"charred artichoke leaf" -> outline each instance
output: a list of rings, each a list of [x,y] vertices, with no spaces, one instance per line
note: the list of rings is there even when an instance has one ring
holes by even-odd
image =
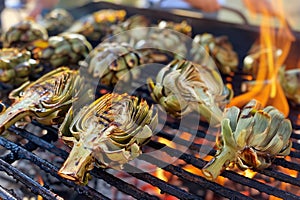
[[[72,70],[66,67],[61,67],[46,74],[36,81],[31,83],[27,82],[10,93],[9,97],[13,102],[13,104],[0,114],[0,132],[2,132],[17,121],[26,116],[31,116],[41,123],[48,125],[51,125],[60,123],[71,105],[80,96],[88,99],[89,95],[83,95],[89,93],[78,71]],[[83,98],[79,101],[84,102]]]
[[[161,69],[156,78],[156,84],[150,78],[148,81],[148,87],[151,93],[151,97],[165,109],[168,113],[174,117],[179,118],[193,111],[198,112],[205,117],[205,119],[215,125],[221,122],[222,115],[222,110],[231,96],[228,88],[223,83],[222,79],[217,71],[211,69],[201,65],[185,60],[174,60],[165,67]]]
[[[203,169],[203,173],[207,179],[216,179],[221,172],[223,170],[231,164],[235,164],[243,170],[250,168],[259,169],[263,169],[268,167],[271,165],[271,161],[277,157],[289,155],[291,144],[290,138],[292,131],[292,129],[290,120],[284,118],[284,115],[275,108],[271,106],[264,108],[262,108],[261,104],[255,100],[251,100],[242,110],[236,107],[231,107],[226,110],[225,117],[222,121],[221,137],[218,142],[219,149],[216,155]]]
[[[148,106],[147,102],[136,97],[125,94],[120,95],[115,93],[110,94],[106,94],[89,105],[84,107],[76,114],[71,107],[64,121],[59,130],[59,134],[66,143],[73,146],[69,156],[59,171],[59,175],[66,178],[81,184],[86,184],[88,180],[88,173],[94,166],[107,167],[118,169],[122,168],[122,165],[132,160],[141,154],[141,147],[150,140],[157,123],[157,114]]]

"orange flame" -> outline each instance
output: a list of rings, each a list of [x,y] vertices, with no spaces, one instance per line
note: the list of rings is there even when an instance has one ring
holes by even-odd
[[[288,55],[291,45],[292,41],[294,41],[294,36],[293,36],[285,19],[284,14],[282,0],[276,0],[276,5],[279,9],[278,10],[277,16],[279,20],[279,26],[277,31],[270,25],[274,24],[274,19],[271,15],[267,9],[261,8],[262,13],[262,18],[260,30],[260,39],[259,37],[260,51],[259,64],[257,72],[255,84],[251,90],[245,93],[238,96],[234,97],[228,106],[236,106],[241,107],[245,105],[249,101],[254,98],[261,102],[263,106],[271,105],[279,109],[286,117],[289,112],[289,108],[287,100],[285,96],[282,88],[277,78],[279,69],[283,64]],[[252,10],[256,10],[253,8],[253,4],[246,4]],[[280,55],[275,54],[275,52],[279,52]],[[274,48],[277,50],[274,52]]]
[[[42,176],[38,175],[37,178],[37,182],[42,186],[44,186],[44,182]],[[43,200],[43,197],[39,195],[37,196],[37,200]]]

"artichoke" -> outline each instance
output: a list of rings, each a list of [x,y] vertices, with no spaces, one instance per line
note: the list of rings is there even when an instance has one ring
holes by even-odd
[[[125,43],[101,43],[92,51],[84,62],[82,62],[82,66],[86,67],[88,74],[91,74],[94,78],[98,78],[101,84],[109,86],[114,86],[121,78],[123,81],[127,81],[132,78],[136,78],[139,74],[139,70],[130,70],[133,68],[140,65],[142,62],[140,54],[134,50],[131,46]]]
[[[222,116],[222,109],[227,103],[232,96],[231,92],[223,83],[222,79],[217,71],[189,61],[183,60],[174,60],[165,67],[161,69],[156,78],[156,84],[150,78],[148,81],[148,87],[151,93],[153,100],[160,104],[171,116],[179,118],[193,111],[198,111],[208,121],[215,125],[220,123]]]
[[[140,35],[140,31],[128,31],[135,28],[144,27],[148,27],[150,24],[149,20],[143,16],[141,15],[135,15],[131,17],[130,17],[123,22],[112,26],[112,31],[111,36],[117,38],[116,42],[126,42],[133,45],[136,41],[136,38],[138,38],[142,35]],[[108,40],[111,40],[111,38],[108,38]]]
[[[195,36],[193,40],[193,46],[190,52],[193,61],[197,63],[204,63],[206,58],[202,56],[204,55],[208,55],[202,53],[203,49],[213,58],[218,68],[223,74],[227,74],[229,75],[233,72],[237,70],[238,64],[238,56],[236,52],[234,51],[232,46],[228,40],[229,39],[225,36],[215,37],[211,34],[205,33],[201,35],[200,34]]]
[[[67,10],[59,8],[55,8],[57,9],[54,9],[50,12],[41,20],[40,24],[44,27],[45,27],[49,34],[51,35],[55,35],[62,32],[68,28],[73,24],[73,18],[72,16]]]
[[[84,17],[77,21],[68,29],[67,28],[67,32],[72,32],[81,34],[85,36],[88,40],[95,41],[101,41],[101,39],[111,32],[111,26],[120,22],[123,21],[126,15],[126,11],[124,10],[117,10],[105,9],[93,13],[93,14]]]
[[[0,82],[7,83],[16,86],[18,86],[23,83],[29,80],[29,76],[36,73],[40,72],[42,70],[39,66],[38,68],[38,63],[33,59],[31,59],[31,53],[28,51],[24,49],[25,50],[19,50],[15,48],[5,48],[0,50]]]
[[[46,74],[36,81],[32,83],[27,82],[10,93],[9,98],[14,102],[11,106],[1,112],[0,117],[0,134],[2,132],[17,121],[27,116],[33,117],[40,123],[48,125],[56,124],[60,123],[71,105],[77,98],[80,95],[87,97],[80,91],[87,92],[87,90],[83,90],[84,85],[81,77],[80,79],[79,72],[65,67],[62,67],[50,72]]]
[[[158,27],[139,27],[134,27],[134,28],[124,32],[115,32],[119,33],[107,39],[111,42],[115,42],[120,43],[124,42],[129,44],[133,47],[143,55],[143,59],[146,63],[153,62],[163,62],[167,61],[170,56],[172,59],[177,58],[179,59],[187,55],[187,51],[186,42],[189,38],[183,34],[170,29]]]
[[[48,39],[48,35],[46,29],[41,26],[38,24],[32,21],[22,21],[10,27],[3,35],[3,46],[6,47],[10,47],[27,48],[31,43],[32,42],[36,40],[44,40]]]
[[[34,48],[32,51],[34,55],[34,58],[38,60],[42,63],[48,63],[55,68],[66,65],[77,65],[80,60],[84,60],[87,55],[88,55],[92,48],[91,44],[88,42],[84,36],[79,34],[73,33],[62,33],[61,35],[49,37],[48,41],[35,41],[33,44]]]
[[[95,165],[104,168],[109,167],[117,169],[122,168],[122,165],[132,160],[141,154],[141,146],[149,141],[157,124],[157,114],[153,114],[153,109],[148,106],[147,102],[136,97],[127,95],[126,93],[121,95],[115,93],[111,94],[106,94],[91,104],[82,108],[76,115],[71,107],[64,121],[59,130],[60,135],[64,141],[73,146],[69,156],[59,171],[59,175],[73,181],[82,184],[86,184],[88,180],[88,173]]]
[[[285,70],[285,68],[283,66],[279,71],[279,80],[282,87],[287,98],[289,99],[293,102],[297,104],[300,104],[300,70],[299,68],[295,69]]]
[[[266,168],[271,165],[273,159],[279,156],[285,156],[289,154],[292,143],[289,139],[292,133],[292,129],[290,120],[284,118],[283,114],[279,112],[276,108],[269,106],[265,108],[262,108],[260,103],[256,100],[252,100],[241,110],[236,107],[231,107],[225,111],[225,117],[222,121],[222,128],[221,137],[218,143],[219,149],[216,155],[203,169],[203,173],[207,179],[215,179],[221,172],[225,168],[233,164],[237,164],[238,167],[244,170],[249,168],[262,169]]]
[[[192,34],[192,27],[185,21],[180,22],[182,23],[177,23],[170,21],[161,21],[160,23],[159,21],[158,27],[162,29],[169,28],[167,29],[172,29],[179,32],[184,34],[188,36],[191,36]]]

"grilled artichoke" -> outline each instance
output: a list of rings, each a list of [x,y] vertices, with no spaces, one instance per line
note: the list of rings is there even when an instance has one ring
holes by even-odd
[[[151,93],[153,100],[159,103],[172,116],[179,118],[193,111],[198,111],[206,120],[215,125],[220,123],[222,116],[222,109],[227,103],[227,102],[231,97],[231,92],[228,88],[224,86],[222,79],[217,71],[185,60],[174,60],[161,70],[156,77],[156,84],[150,78],[148,81],[148,87]]]
[[[72,16],[67,10],[59,8],[56,8],[50,12],[42,19],[40,23],[42,26],[46,28],[46,29],[50,35],[54,35],[58,34],[62,32],[71,26],[73,22],[73,18]]]
[[[33,59],[31,59],[31,54],[29,51],[25,50],[19,50],[15,48],[5,48],[0,50],[0,82],[2,82],[17,86],[29,80],[29,76],[33,73],[37,73],[41,71],[42,70],[39,66],[38,68],[38,63]]]
[[[167,29],[172,29],[176,31],[180,32],[188,36],[191,36],[192,34],[192,27],[185,21],[180,22],[182,23],[177,23],[170,21],[161,21],[160,23],[159,21],[158,27],[162,29],[169,28]]]
[[[229,39],[225,36],[215,37],[211,34],[205,33],[201,35],[200,34],[195,36],[193,42],[193,46],[190,52],[192,57],[192,60],[197,63],[203,63],[207,58],[203,57],[203,55],[210,55],[214,60],[218,68],[223,74],[227,74],[229,75],[233,72],[237,70],[238,64],[238,56],[236,52],[234,51],[232,46],[228,40]],[[208,53],[209,54],[204,54],[202,53],[203,49]]]
[[[150,140],[157,123],[157,116],[144,100],[141,100],[136,97],[130,96],[126,94],[118,95],[120,94],[106,94],[88,106],[83,107],[77,114],[73,113],[72,106],[59,130],[62,139],[73,146],[69,156],[58,173],[61,176],[81,184],[86,184],[88,180],[88,173],[94,166],[107,167],[118,169],[122,168],[122,165],[132,160],[141,154],[141,146]]]
[[[114,10],[108,9],[106,10],[101,10],[93,13],[93,14],[86,16],[78,21],[77,21],[66,31],[69,32],[78,33],[84,35],[88,40],[93,41],[101,41],[102,38],[111,32],[111,26],[120,22],[123,21],[126,15],[126,11],[124,10]]]
[[[158,62],[163,62],[167,61],[170,56],[172,59],[177,58],[179,59],[185,57],[187,53],[186,41],[190,38],[185,35],[174,30],[170,29],[155,27],[134,27],[133,29],[117,34],[107,39],[111,42],[115,42],[120,43],[125,42],[129,44],[133,47],[143,55],[143,59],[145,63]]]
[[[300,70],[299,68],[295,69],[287,70],[283,67],[279,69],[279,80],[282,87],[287,98],[297,104],[300,104]]]
[[[83,35],[72,33],[62,33],[61,35],[49,37],[48,41],[35,41],[33,44],[34,48],[33,52],[34,58],[38,60],[42,63],[50,63],[51,66],[55,67],[59,67],[65,65],[77,65],[79,60],[84,60],[87,55],[88,55],[92,48],[91,44],[89,43]]]
[[[84,86],[83,82],[79,75],[79,72],[71,70],[65,67],[62,67],[50,72],[46,74],[36,81],[32,83],[27,82],[10,93],[9,98],[14,102],[11,106],[1,112],[0,117],[0,134],[11,125],[26,116],[32,116],[39,122],[43,124],[50,125],[60,123],[71,105],[74,102],[81,91],[88,92],[85,90],[81,90]]]
[[[292,129],[290,121],[284,118],[283,114],[279,112],[276,108],[269,106],[263,109],[258,101],[252,100],[241,110],[236,107],[230,107],[225,113],[225,117],[222,121],[222,131],[221,138],[218,143],[219,149],[215,158],[212,159],[203,169],[203,173],[207,179],[215,179],[221,172],[225,168],[232,164],[235,164],[242,169],[254,168],[257,169],[264,169],[271,165],[273,159],[278,156],[285,156],[289,154],[292,143],[289,139],[291,135]]]
[[[6,47],[10,47],[27,48],[30,43],[36,40],[40,39],[44,40],[48,39],[48,35],[46,29],[41,26],[38,24],[32,21],[22,21],[10,27],[3,35],[3,46]]]
[[[90,74],[95,78],[99,78],[100,83],[104,85],[111,86],[115,85],[120,79],[125,81],[138,76],[139,70],[130,70],[134,67],[139,66],[142,62],[140,54],[133,49],[132,47],[125,43],[102,43],[93,50],[82,64],[82,66],[86,67],[89,75]]]

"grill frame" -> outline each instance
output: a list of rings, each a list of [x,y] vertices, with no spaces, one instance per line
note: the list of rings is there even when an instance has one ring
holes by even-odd
[[[42,186],[38,183],[19,170],[12,167],[11,163],[20,160],[28,160],[38,166],[42,170],[56,178],[66,186],[89,199],[95,198],[100,199],[110,199],[89,186],[80,186],[57,175],[58,167],[39,157],[32,152],[38,149],[42,149],[63,159],[67,159],[68,153],[53,144],[58,138],[56,128],[44,126],[33,120],[32,124],[48,131],[46,135],[39,137],[32,133],[14,126],[10,127],[9,130],[19,136],[28,140],[27,144],[21,144],[15,143],[1,136],[0,139],[0,145],[11,152],[7,155],[0,157],[0,171],[4,171],[23,184],[30,187],[28,188],[34,194],[39,195],[46,199],[59,199],[58,195],[53,193],[50,185]],[[218,35],[228,35],[241,60],[246,55],[247,51],[258,36],[259,32],[258,27],[247,25],[239,25],[207,19],[203,19],[181,16],[161,10],[141,9],[107,3],[90,3],[78,9],[74,9],[70,12],[85,14],[101,9],[107,8],[118,9],[125,9],[129,16],[135,14],[141,14],[150,17],[154,21],[161,19],[167,20],[178,21],[187,20],[193,27],[195,33],[209,32]],[[202,189],[216,191],[216,194],[232,199],[252,199],[252,198],[214,182],[209,181],[202,177],[187,171],[178,166],[172,164],[166,166],[163,161],[148,155],[142,155],[140,159],[154,163],[158,166],[165,166],[163,170],[170,172],[185,181],[202,185]],[[116,189],[137,199],[159,199],[159,197],[148,193],[114,176],[103,169],[94,169],[91,173],[94,178],[103,180],[109,184],[113,185]],[[270,186],[264,184],[258,181],[247,178],[232,171],[225,171],[220,175],[241,184],[281,198],[292,199],[300,199],[300,197],[286,191]],[[129,173],[129,175],[159,188],[163,193],[167,193],[181,199],[203,199],[204,197],[189,193],[178,187],[159,179],[148,173]],[[179,159],[200,169],[206,164],[206,161],[197,158],[193,155],[179,151],[171,147],[167,147],[166,153],[170,155],[179,157]],[[275,168],[269,168],[258,172],[261,174],[295,185],[300,186],[299,178],[294,178],[273,169]],[[275,159],[273,163],[276,166],[282,166],[300,172],[300,164],[282,159]],[[300,60],[296,55],[299,48],[300,35],[298,32],[294,32],[297,41],[292,45],[292,49],[288,59]],[[9,199],[21,199],[10,191],[0,186],[0,198]],[[300,158],[300,144],[293,142],[293,149],[297,149],[291,152],[290,156]],[[165,144],[158,142],[154,139],[146,145],[154,149],[158,149],[165,146]],[[155,136],[164,138],[168,140],[172,140],[174,136],[164,131],[161,131]],[[199,151],[201,144],[193,143],[189,146],[189,150],[195,151]],[[165,125],[176,130],[178,124],[167,122]],[[205,138],[205,132],[198,130],[196,136],[200,138]],[[294,131],[291,137],[295,140],[299,140],[300,136]],[[241,78],[239,73],[232,81],[237,84]],[[293,124],[294,130],[300,131],[300,124]],[[296,116],[300,114],[293,112],[289,117],[295,122],[294,114]],[[183,140],[176,140],[184,145],[187,141]],[[191,132],[189,128],[185,127],[183,131]],[[130,165],[125,165],[125,169],[134,167]],[[213,150],[208,154],[212,155],[216,152]],[[242,44],[238,40],[247,41]],[[213,141],[215,137],[207,138]],[[234,87],[239,89],[239,84]],[[205,123],[200,125],[205,127]]]

